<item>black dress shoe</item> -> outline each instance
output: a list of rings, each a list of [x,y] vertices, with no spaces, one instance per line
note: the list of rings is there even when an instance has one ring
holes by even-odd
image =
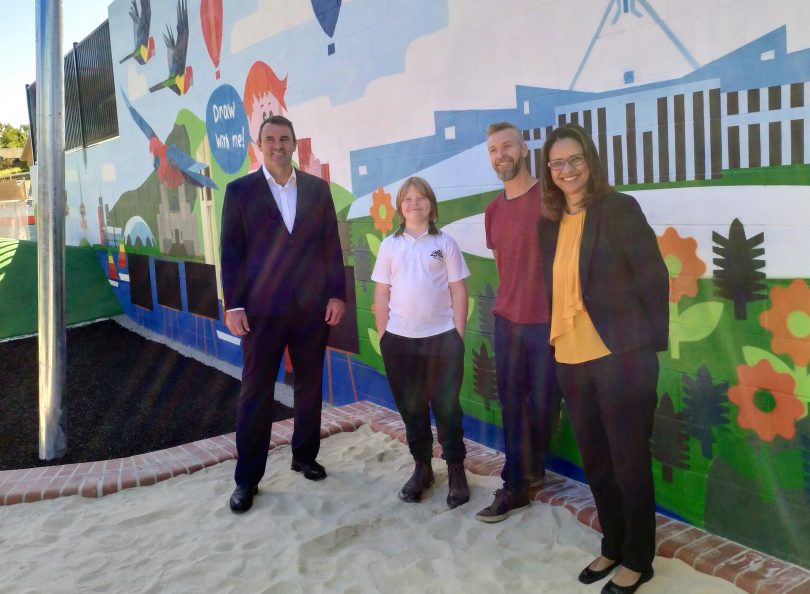
[[[643,584],[653,579],[654,573],[652,566],[651,566],[642,572],[638,580],[633,584],[629,586],[620,586],[616,584],[611,580],[601,589],[601,594],[632,594]]]
[[[247,511],[251,508],[253,501],[253,497],[258,493],[258,486],[237,486],[230,497],[229,504],[232,511],[236,513],[242,513]]]
[[[296,472],[303,472],[305,478],[309,480],[316,481],[325,479],[327,475],[324,467],[315,461],[307,463],[298,461],[293,458],[291,466],[291,469]]]
[[[621,560],[615,560],[608,566],[601,570],[593,570],[588,566],[582,570],[578,577],[579,581],[584,584],[590,584],[602,579],[611,573],[621,562]]]

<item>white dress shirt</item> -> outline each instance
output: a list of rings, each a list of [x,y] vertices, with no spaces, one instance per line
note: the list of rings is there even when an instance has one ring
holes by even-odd
[[[279,185],[264,165],[262,165],[262,169],[267,180],[272,194],[278,207],[285,225],[290,233],[292,233],[297,209],[297,183],[296,172],[293,167],[292,173],[285,185]]]

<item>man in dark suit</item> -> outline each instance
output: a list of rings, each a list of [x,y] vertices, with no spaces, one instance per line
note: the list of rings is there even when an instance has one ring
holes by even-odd
[[[257,144],[263,155],[263,167],[230,183],[226,188],[222,218],[221,255],[226,324],[231,333],[242,338],[243,362],[242,385],[237,410],[236,436],[238,459],[235,474],[236,487],[228,503],[235,513],[249,510],[264,472],[271,433],[274,385],[286,346],[294,369],[294,430],[292,440],[292,470],[303,473],[306,479],[320,480],[326,477],[325,469],[316,460],[320,444],[323,362],[330,325],[339,324],[345,311],[346,287],[335,209],[327,182],[292,167],[296,139],[292,123],[286,117],[272,115],[262,123]]]

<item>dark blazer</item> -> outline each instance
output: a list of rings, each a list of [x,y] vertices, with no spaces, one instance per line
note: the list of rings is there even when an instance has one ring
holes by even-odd
[[[636,200],[631,196],[615,192],[611,192],[587,207],[580,252],[580,279],[584,304],[600,337],[612,353],[626,352],[647,344],[657,351],[666,351],[668,346],[669,308],[669,287],[668,272],[660,252],[655,235]],[[553,259],[556,252],[559,223],[542,216],[538,226],[548,299],[551,304]]]
[[[295,300],[303,310],[314,313],[323,312],[330,298],[346,299],[345,275],[334,206],[328,184],[323,180],[296,169],[297,189],[296,215],[292,235],[288,231],[262,169],[232,181],[226,186],[221,227],[221,259],[225,309],[244,308],[249,316],[282,316]]]

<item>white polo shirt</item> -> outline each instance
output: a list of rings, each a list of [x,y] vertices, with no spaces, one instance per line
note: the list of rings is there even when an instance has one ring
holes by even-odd
[[[427,231],[416,239],[405,233],[399,236],[389,235],[381,243],[371,279],[376,282],[390,285],[389,318],[386,330],[393,334],[411,338],[423,338],[437,335],[455,328],[448,283],[466,278],[471,274],[455,241],[446,232],[431,236]]]

